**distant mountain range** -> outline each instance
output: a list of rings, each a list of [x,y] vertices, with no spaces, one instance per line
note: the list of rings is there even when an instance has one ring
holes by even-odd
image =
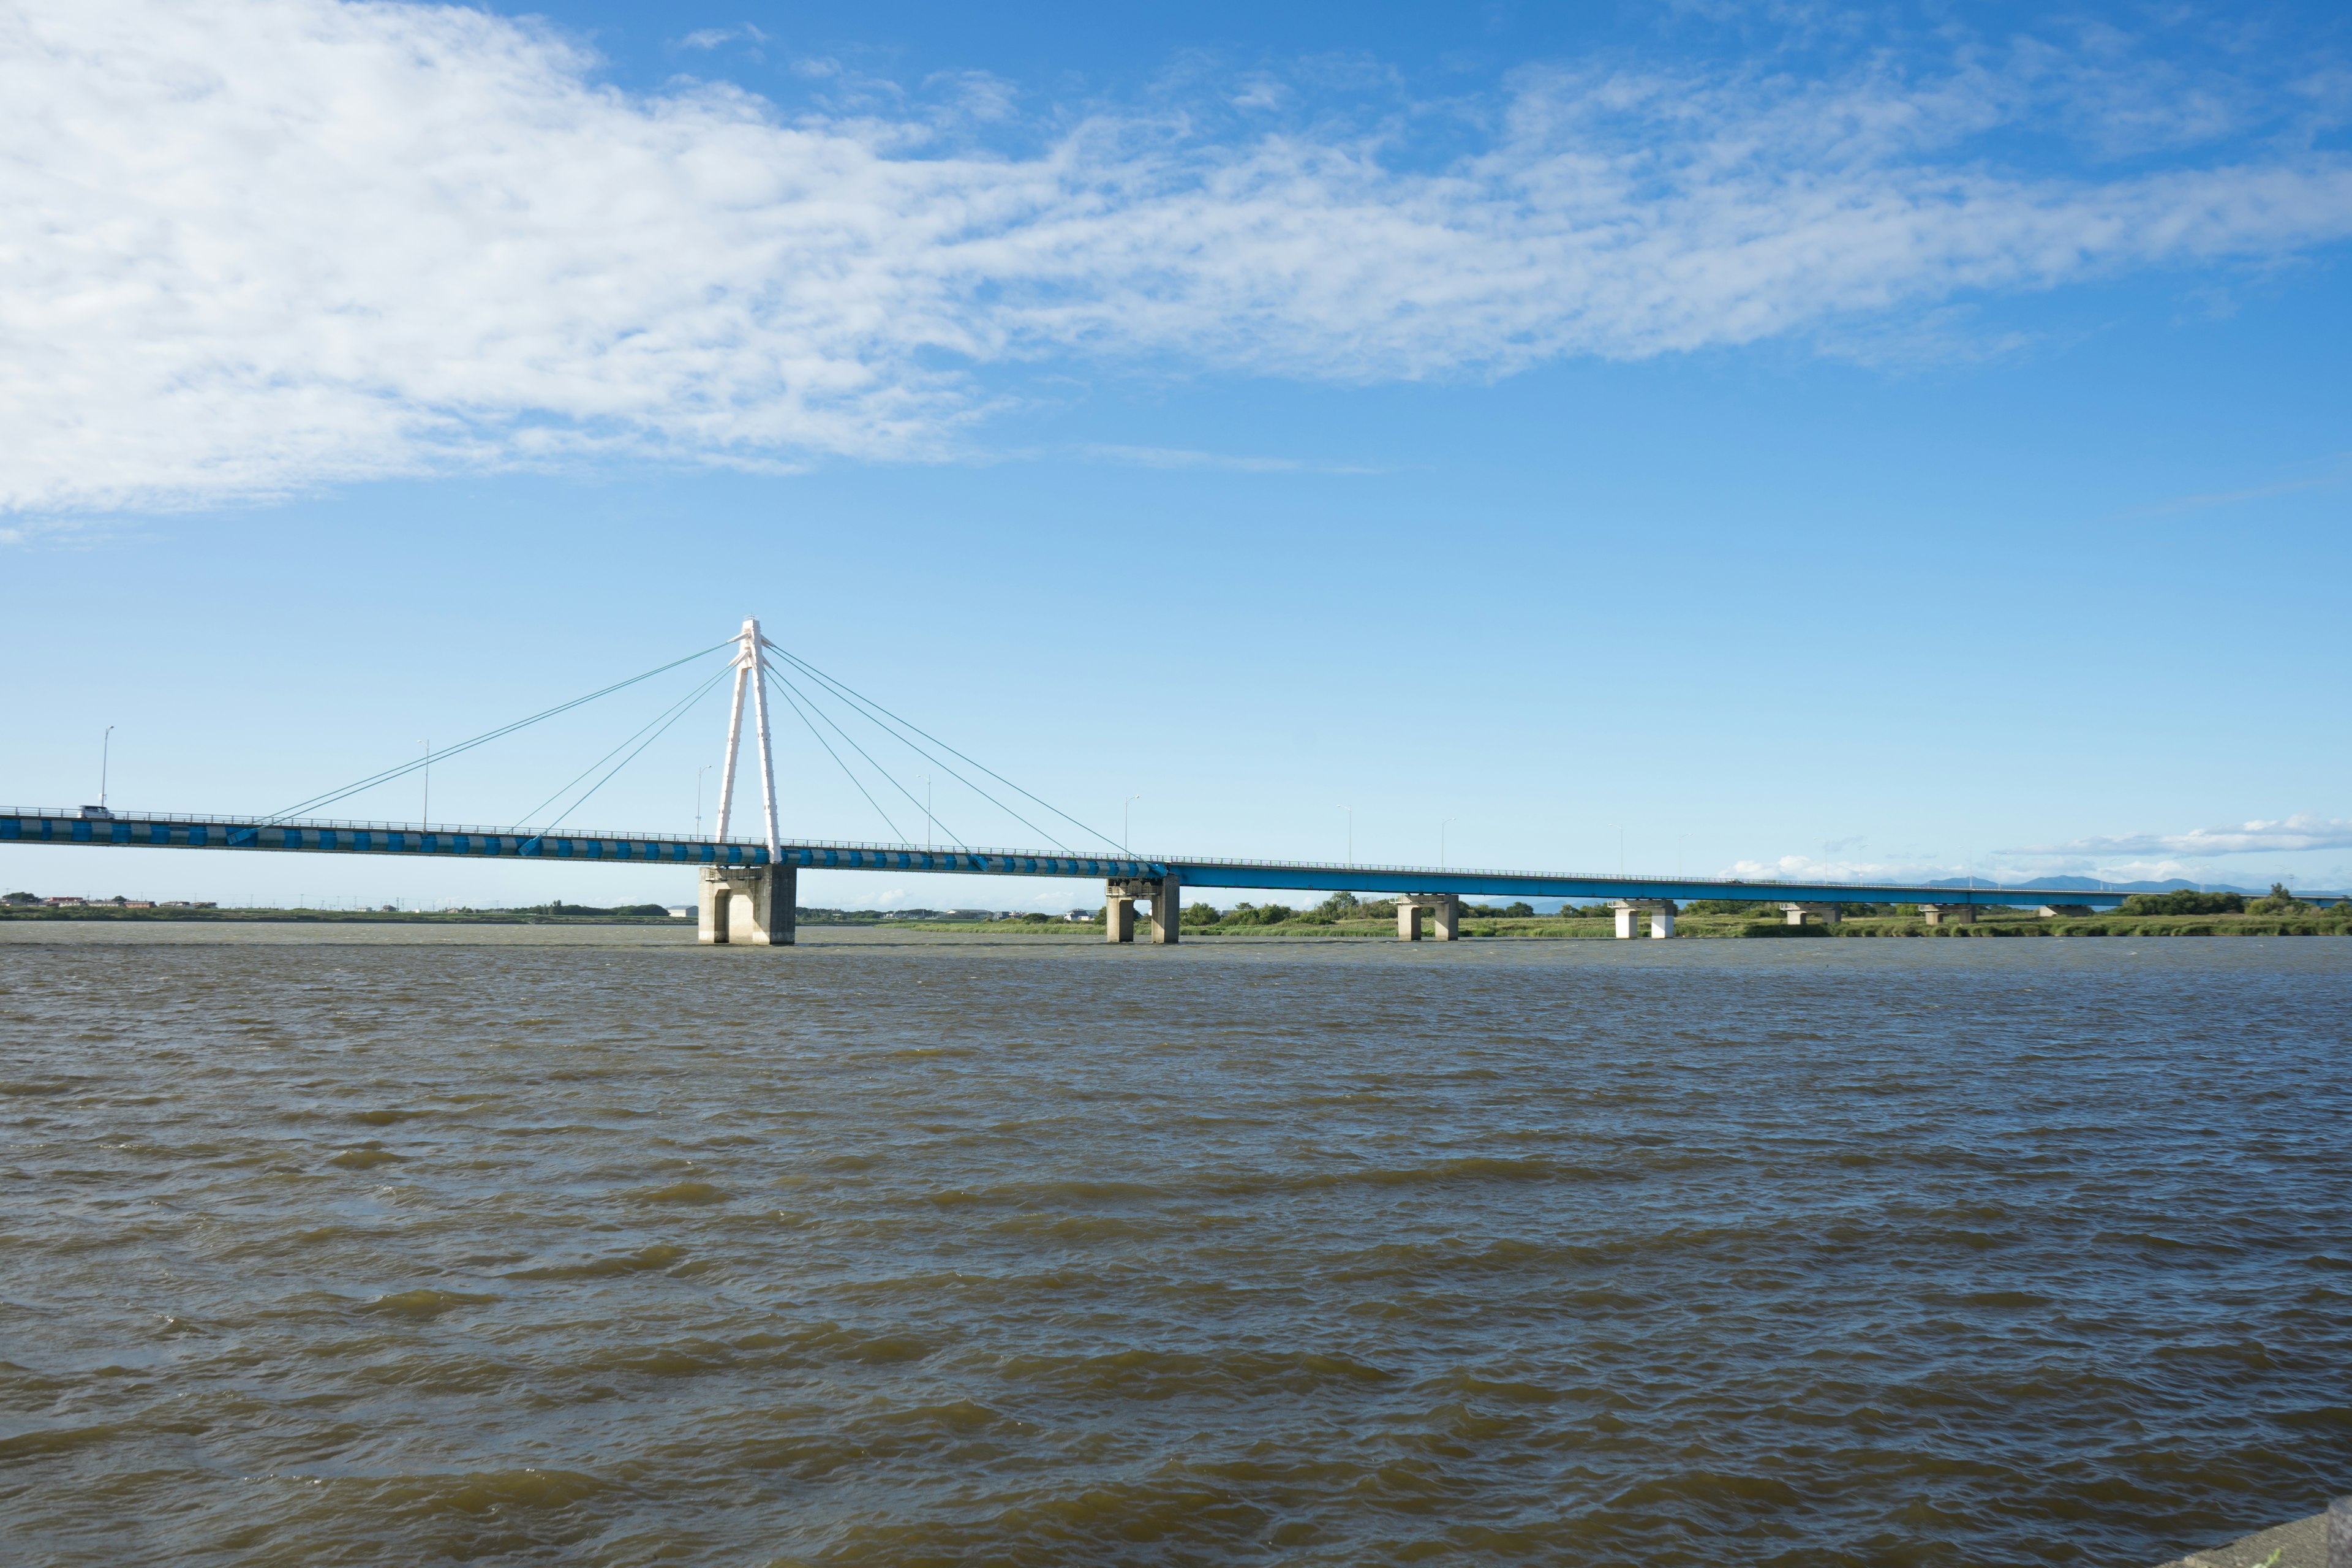
[[[2178,879],[2161,881],[2104,882],[2077,876],[2054,876],[2006,884],[1985,879],[1941,879],[1923,884],[1931,887],[1962,889],[1996,889],[2006,886],[2015,886],[2090,891],[2117,891],[2136,893],[2158,893],[2187,889],[2218,892],[2235,892],[2255,898],[2268,893],[2268,887],[2252,888],[2220,882],[2198,883]]]

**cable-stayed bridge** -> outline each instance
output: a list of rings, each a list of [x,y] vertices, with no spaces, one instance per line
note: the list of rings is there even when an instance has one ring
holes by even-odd
[[[1397,901],[1400,937],[1418,941],[1425,917],[1438,941],[1454,937],[1462,901],[1469,898],[1607,900],[1617,904],[1617,934],[1631,938],[1644,915],[1652,936],[1669,936],[1682,900],[1729,900],[1782,908],[1791,921],[1836,918],[1836,905],[1850,901],[1916,903],[1935,921],[1970,921],[1979,907],[2026,904],[2110,909],[2126,895],[2101,890],[1640,877],[1164,855],[1139,856],[769,641],[750,619],[734,639],[262,817],[119,811],[101,804],[75,809],[19,809],[0,815],[0,844],[211,849],[237,852],[543,860],[698,868],[701,886],[699,935],[704,942],[779,946],[793,942],[800,870],[933,873],[1098,880],[1106,885],[1108,941],[1133,942],[1138,902],[1149,905],[1151,940],[1177,942],[1183,889],[1286,889],[1379,895]],[[313,812],[731,647],[729,659],[534,811],[558,809],[546,826],[483,826],[332,819]],[[839,718],[859,718],[1042,837],[1054,837],[1040,820],[1104,845],[1028,849],[793,840],[782,835],[770,722],[770,691],[778,694],[886,823],[897,826],[868,782],[894,789],[932,826],[932,816]],[[559,826],[731,674],[733,697],[715,828],[709,836],[585,830]],[[730,832],[748,706],[759,768],[764,833],[752,838]],[[865,778],[833,742],[836,739],[869,765]]]

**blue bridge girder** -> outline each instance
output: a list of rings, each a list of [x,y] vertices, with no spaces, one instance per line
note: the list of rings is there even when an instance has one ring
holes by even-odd
[[[782,845],[776,863],[799,868],[1159,881],[1173,876],[1183,888],[1532,899],[1730,900],[1759,902],[1886,902],[1998,906],[2050,904],[2113,908],[2129,895],[2117,891],[2011,887],[1954,888],[1913,884],[1868,884],[1626,876],[1182,857],[1088,856],[1064,852],[805,841]],[[343,821],[298,820],[120,811],[102,816],[57,809],[17,810],[0,815],[0,843],[563,861],[654,866],[758,868],[771,863],[764,842],[667,835],[571,831],[532,835],[506,828]]]

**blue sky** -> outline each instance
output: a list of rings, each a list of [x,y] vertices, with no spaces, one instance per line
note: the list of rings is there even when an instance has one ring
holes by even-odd
[[[7,618],[6,793],[26,806],[92,799],[107,724],[117,805],[260,813],[716,642],[757,613],[777,640],[1094,826],[1164,851],[1341,858],[1455,865],[1864,877],[2047,873],[2352,883],[2344,707],[2352,54],[2335,10],[1392,7],[554,7],[531,11],[289,1],[191,8],[36,1],[0,21],[0,601]],[[682,897],[674,874],[12,849],[0,879],[40,891],[381,902]],[[435,819],[508,824],[689,688],[656,682],[434,770]],[[685,830],[725,722],[713,696],[602,789],[574,825]],[[815,742],[779,713],[788,833],[858,840],[896,836]],[[807,900],[1066,908],[1083,889],[837,877]],[[971,843],[1032,844],[1027,828],[938,779],[935,816]],[[411,779],[335,809],[414,818]],[[876,751],[910,788],[926,763]]]

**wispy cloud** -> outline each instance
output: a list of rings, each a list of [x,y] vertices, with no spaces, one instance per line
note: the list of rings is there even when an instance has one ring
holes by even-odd
[[[1562,355],[1631,359],[1793,335],[1891,342],[1958,296],[2045,288],[2130,268],[2280,256],[2352,235],[2352,161],[2287,134],[2228,140],[2251,96],[2200,81],[2181,117],[2154,111],[2191,89],[2063,53],[1902,73],[1877,63],[1832,80],[1564,68],[1528,71],[1447,122],[1443,158],[1409,114],[1360,126],[1282,110],[1263,82],[1201,84],[1198,101],[1020,118],[1013,93],[991,79],[945,78],[925,101],[878,92],[798,116],[726,85],[632,97],[596,81],[594,59],[544,26],[456,7],[306,0],[19,0],[0,23],[0,510],[194,504],[377,476],[628,454],[751,465],[952,453],[996,403],[984,381],[1018,363],[1089,359],[1349,383],[1507,374]],[[2070,137],[2095,151],[2074,174],[2005,170],[1990,149],[2017,130]]]
[[[715,49],[740,38],[757,44],[768,42],[768,35],[756,26],[746,24],[738,27],[700,29],[688,34],[677,41],[679,47],[700,50]]]
[[[1390,471],[1378,467],[1343,464],[1290,458],[1223,454],[1199,450],[1113,444],[1087,444],[1075,449],[1079,456],[1095,460],[1167,469],[1194,468],[1242,472],[1305,472],[1346,475],[1371,475]]]
[[[2340,456],[2333,460],[2338,465],[2338,471],[2231,490],[2190,495],[2132,510],[2126,516],[2155,517],[2198,511],[2315,489],[2334,488],[2346,483],[2348,474],[2341,469],[2344,460]]]
[[[2039,857],[2106,858],[2120,856],[2162,856],[2190,859],[2242,854],[2294,852],[2352,847],[2352,819],[2327,819],[2308,812],[2276,820],[2253,820],[2226,827],[2202,828],[2177,834],[2142,834],[2087,838],[2007,850],[2003,854]]]
[[[1738,860],[1717,875],[1739,879],[1838,883],[1920,883],[1965,874],[1967,867],[1930,858],[1882,860],[1850,860],[1817,858],[1807,855],[1788,855],[1768,859],[1753,858]],[[1980,867],[1978,873],[1990,882],[1994,879]]]

